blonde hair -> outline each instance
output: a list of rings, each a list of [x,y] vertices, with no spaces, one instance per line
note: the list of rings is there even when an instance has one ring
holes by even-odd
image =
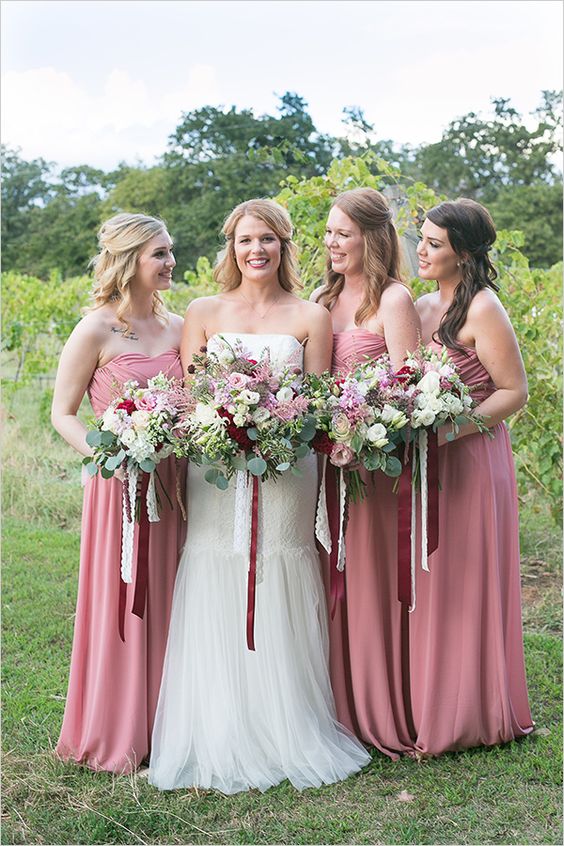
[[[225,238],[225,247],[219,252],[214,272],[214,278],[225,291],[233,290],[241,284],[242,275],[236,261],[234,243],[235,230],[240,220],[246,215],[250,215],[264,222],[277,236],[281,242],[281,260],[278,272],[279,285],[289,293],[302,286],[297,265],[297,246],[292,240],[293,230],[290,218],[286,210],[271,199],[253,199],[241,203],[235,207],[225,220],[222,230]]]
[[[131,298],[130,283],[135,276],[139,251],[150,240],[167,229],[163,220],[142,214],[119,213],[103,223],[98,233],[100,252],[89,262],[94,270],[94,284],[92,292],[93,303],[91,310],[99,308],[110,302],[117,302],[116,317],[130,332],[130,327],[125,316],[131,307]],[[157,318],[165,322],[169,319],[160,292],[154,291],[153,296],[152,309]]]
[[[382,293],[391,278],[404,284],[400,272],[401,252],[399,240],[392,218],[392,213],[384,196],[374,188],[355,188],[340,194],[332,201],[331,208],[336,206],[356,223],[361,230],[364,240],[363,273],[366,278],[366,283],[363,300],[355,315],[355,325],[361,325],[378,311]],[[343,289],[345,277],[332,269],[330,256],[327,256],[325,279],[318,301],[330,310]]]

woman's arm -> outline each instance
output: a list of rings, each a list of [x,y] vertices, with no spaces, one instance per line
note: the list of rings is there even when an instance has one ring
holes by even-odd
[[[493,427],[521,408],[526,403],[528,395],[527,379],[516,336],[506,311],[496,296],[486,290],[476,295],[470,307],[465,328],[474,336],[474,343],[477,355],[495,384],[496,390],[474,409],[474,413],[484,417],[488,426]],[[478,430],[471,424],[466,424],[460,427],[457,439]],[[446,442],[444,436],[450,427],[444,427],[444,432],[439,430],[439,444]]]
[[[319,374],[331,368],[332,350],[333,345],[332,322],[329,312],[324,307],[314,303],[306,303],[310,313],[308,321],[308,338],[304,352],[304,372],[313,372]]]
[[[185,314],[180,347],[180,357],[184,375],[186,376],[188,366],[192,364],[193,356],[200,353],[200,347],[207,345],[207,339],[205,326],[206,302],[207,298],[201,298],[190,303]]]
[[[401,283],[392,283],[383,291],[380,306],[383,320],[384,334],[386,345],[394,370],[399,370],[403,364],[408,352],[414,351],[420,343],[421,331],[421,323],[410,293]]]
[[[59,362],[55,384],[51,415],[52,424],[57,431],[76,451],[85,456],[92,454],[92,450],[86,442],[86,427],[78,420],[77,413],[93,373],[97,366],[101,347],[100,331],[97,322],[87,316],[75,328],[64,346]]]

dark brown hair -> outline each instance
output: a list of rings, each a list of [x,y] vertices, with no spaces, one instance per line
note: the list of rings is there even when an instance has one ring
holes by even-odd
[[[452,302],[442,319],[436,334],[439,342],[450,348],[465,352],[464,348],[457,342],[458,335],[465,323],[470,305],[475,295],[486,287],[498,292],[499,287],[495,282],[498,275],[490,259],[488,254],[496,238],[496,231],[491,217],[486,208],[472,199],[460,198],[454,201],[443,202],[427,212],[427,217],[433,224],[446,230],[451,247],[460,258],[461,280],[456,288]]]

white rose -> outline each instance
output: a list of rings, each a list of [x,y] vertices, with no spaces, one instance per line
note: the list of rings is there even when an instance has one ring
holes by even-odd
[[[247,405],[254,405],[260,401],[260,393],[246,389],[239,394],[238,401]]]
[[[432,370],[427,372],[417,384],[417,388],[421,391],[426,393],[435,394],[440,390],[440,374],[436,371]]]
[[[367,440],[377,448],[381,448],[388,443],[387,432],[385,427],[381,423],[377,423],[369,427],[367,433]]]
[[[198,402],[195,409],[194,416],[199,425],[206,426],[215,426],[219,427],[222,423],[222,419],[212,407],[203,403]]]
[[[120,424],[120,420],[118,416],[115,412],[113,408],[108,408],[104,413],[102,418],[103,422],[103,428],[116,434],[117,434]]]
[[[453,368],[449,365],[445,364],[440,367],[439,371],[438,371],[441,377],[445,377],[447,378],[451,376],[455,372]]]
[[[271,415],[269,410],[263,407],[259,407],[253,412],[252,417],[253,421],[257,424],[265,422]]]
[[[350,423],[346,415],[342,412],[337,414],[333,420],[332,428],[333,428],[335,440],[342,443],[348,443],[352,436]]]
[[[428,426],[434,423],[436,415],[431,409],[425,408],[426,409],[418,410],[414,411],[412,415],[412,425],[416,427],[421,426]]]
[[[276,399],[280,402],[290,402],[293,398],[293,392],[291,388],[287,387],[283,387],[278,390],[276,394]]]
[[[463,405],[459,398],[448,394],[443,397],[443,404],[446,409],[449,413],[457,415],[462,413],[463,409]]]
[[[238,427],[243,427],[245,424],[246,420],[246,416],[239,414],[235,414],[233,420],[234,424]]]
[[[221,350],[218,354],[218,358],[221,365],[227,366],[233,362],[234,358],[233,354],[230,350],[226,348]]]
[[[150,420],[150,414],[146,411],[140,410],[136,410],[131,413],[131,418],[134,425],[135,429],[146,429],[148,425]]]
[[[123,432],[121,437],[121,441],[126,447],[130,447],[135,442],[137,437],[135,431],[132,429],[128,429]]]

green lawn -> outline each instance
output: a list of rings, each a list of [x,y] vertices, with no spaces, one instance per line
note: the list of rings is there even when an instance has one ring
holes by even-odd
[[[377,752],[366,770],[346,782],[300,794],[286,782],[263,795],[255,791],[227,798],[210,791],[181,790],[162,794],[136,775],[115,777],[60,763],[53,756],[64,709],[77,583],[81,494],[80,465],[75,454],[53,434],[48,422],[48,406],[22,390],[8,413],[4,442],[3,511],[3,779],[2,844],[47,844],[336,843],[401,844],[562,844],[561,813],[561,616],[560,533],[555,530],[544,503],[532,496],[522,503],[522,571],[526,655],[531,705],[537,728],[532,736],[502,747],[476,749],[419,764],[407,758],[394,764]]]
[[[503,843],[544,844],[561,843],[561,644],[557,633],[546,633],[546,608],[540,616],[539,631],[525,635],[530,696],[537,728],[534,735],[503,747],[476,749],[419,764],[405,758],[396,764],[376,753],[372,763],[359,775],[337,785],[298,793],[286,782],[262,795],[256,791],[227,798],[210,791],[179,791],[161,794],[135,775],[115,777],[59,763],[52,755],[63,713],[73,621],[79,541],[78,532],[7,518],[4,525],[3,638],[3,843],[25,844],[178,843],[266,843],[475,844]]]

